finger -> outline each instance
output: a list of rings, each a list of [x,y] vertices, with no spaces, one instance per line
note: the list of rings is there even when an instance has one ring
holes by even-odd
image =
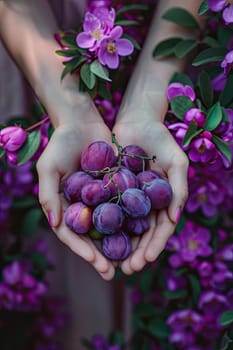
[[[153,236],[153,232],[155,231],[156,221],[156,217],[155,213],[151,215],[150,224],[150,229],[145,233],[143,235],[139,243],[137,248],[130,258],[130,265],[133,271],[141,271],[147,263],[145,256],[146,249]]]
[[[172,222],[168,216],[167,212],[164,210],[159,213],[159,214],[157,218],[157,224],[155,229],[152,235],[152,237],[146,248],[145,254],[145,258],[147,262],[151,262],[155,261],[160,254],[164,249],[166,245],[168,240],[173,233],[175,228],[175,224]]]
[[[58,226],[61,221],[62,205],[59,193],[60,179],[59,173],[55,171],[47,165],[45,167],[42,163],[38,162],[37,165],[37,169],[39,181],[39,201],[48,219],[50,226],[54,227]]]
[[[168,180],[172,188],[173,194],[173,196],[170,204],[168,209],[168,213],[170,218],[174,223],[178,223],[183,209],[188,196],[188,183],[187,174],[188,166],[188,162],[184,156],[181,161],[177,161],[177,159],[173,166],[169,168],[168,173]]]
[[[136,250],[139,243],[140,239],[139,237],[133,237],[131,241],[132,243],[132,251],[130,255],[125,260],[121,262],[120,266],[123,273],[127,275],[130,275],[135,272],[132,268],[130,261],[131,258],[134,253],[135,249]]]

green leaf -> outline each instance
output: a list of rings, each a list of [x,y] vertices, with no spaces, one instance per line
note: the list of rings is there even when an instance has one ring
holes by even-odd
[[[205,121],[204,129],[210,131],[211,131],[218,127],[222,120],[222,111],[221,106],[219,102],[218,102],[212,106],[208,112],[207,117]]]
[[[170,291],[166,290],[164,293],[165,298],[169,300],[173,300],[177,299],[184,298],[187,296],[188,291],[185,289],[178,289],[174,291]]]
[[[212,135],[212,140],[216,146],[219,151],[223,154],[230,164],[231,164],[232,160],[232,155],[231,150],[228,144],[220,139],[218,136],[214,135]]]
[[[221,105],[227,107],[231,102],[233,98],[233,74],[230,74],[227,79],[226,83],[223,90],[222,91],[219,97],[219,102],[220,100]]]
[[[110,90],[107,86],[105,82],[99,80],[97,86],[97,91],[99,95],[103,98],[107,100],[112,100],[112,95]]]
[[[47,260],[45,256],[41,253],[37,252],[32,252],[34,253],[29,253],[28,255],[33,264],[37,266],[36,267],[44,270],[45,269],[49,269],[53,267]]]
[[[220,318],[220,324],[223,326],[227,326],[233,323],[233,310],[227,310],[229,311],[225,311],[224,314],[223,312]]]
[[[62,35],[61,37],[61,41],[62,45],[67,46],[71,48],[77,48],[76,37],[77,33],[75,36],[75,34],[72,34],[68,35]]]
[[[230,26],[229,28],[225,26],[219,26],[217,32],[217,36],[218,42],[219,42],[221,47],[227,47],[228,44],[230,39],[232,39],[232,30]]]
[[[202,15],[206,13],[209,9],[208,4],[208,0],[204,0],[204,2],[203,0],[198,10],[198,15]]]
[[[153,304],[149,303],[140,303],[135,307],[134,312],[134,314],[138,316],[136,317],[143,318],[150,318],[155,315],[155,308]]]
[[[149,333],[150,333],[154,336],[159,338],[160,339],[167,339],[169,335],[170,331],[169,327],[166,324],[163,320],[159,319],[155,318],[157,319],[152,319],[149,323],[147,328]]]
[[[143,294],[147,294],[150,290],[153,282],[154,277],[153,270],[149,269],[147,269],[142,273],[139,286],[141,291]]]
[[[97,59],[90,64],[90,71],[97,76],[102,79],[107,81],[111,81],[111,79],[109,77],[108,70],[104,67],[103,67]]]
[[[24,196],[15,198],[13,202],[12,207],[17,209],[24,208],[29,208],[39,204],[35,196],[31,195],[26,195]]]
[[[90,69],[90,64],[86,64],[86,63],[81,67],[80,74],[81,78],[84,83],[87,87],[88,89],[92,90],[94,88],[96,81],[96,77],[92,71]]]
[[[80,56],[80,52],[76,49],[68,49],[66,50],[56,50],[56,53],[61,56],[66,57],[71,57]]]
[[[177,57],[182,58],[184,57],[194,49],[198,44],[196,40],[194,39],[183,39],[175,46],[174,53]]]
[[[184,138],[182,144],[183,148],[184,147],[188,146],[195,136],[199,135],[203,130],[204,129],[199,129],[196,123],[192,122],[190,122]]]
[[[199,297],[201,293],[201,287],[200,282],[197,276],[193,274],[188,274],[188,279],[190,284],[193,300],[194,304],[197,305]]]
[[[28,237],[29,237],[36,233],[35,232],[39,224],[39,223],[43,216],[41,209],[37,208],[33,208],[28,211],[25,214],[23,218],[22,230],[24,235]]]
[[[5,149],[1,148],[0,151],[0,158],[4,156],[6,152]]]
[[[40,131],[33,131],[29,133],[26,141],[22,147],[18,152],[18,165],[21,165],[28,161],[30,159],[31,159],[38,149],[40,144],[41,138],[41,136]]]
[[[113,345],[118,344],[116,345],[123,346],[124,344],[124,338],[122,333],[116,330],[112,331],[109,337],[109,343]]]
[[[200,92],[201,97],[204,104],[207,108],[211,107],[213,102],[213,96],[214,98],[213,90],[211,85],[211,81],[209,75],[204,71],[203,71],[199,74],[198,79],[198,84]]]
[[[138,25],[138,22],[134,20],[130,20],[122,19],[121,20],[117,20],[115,21],[115,25],[124,26],[133,26]]]
[[[125,5],[120,8],[116,11],[116,16],[117,16],[122,13],[134,10],[148,10],[148,5],[144,4],[128,4],[130,5]]]
[[[182,26],[191,28],[200,29],[198,22],[196,20],[187,10],[180,7],[173,7],[165,12],[162,17],[162,18],[175,23]]]
[[[67,74],[71,73],[71,74],[83,63],[87,60],[87,58],[83,56],[80,56],[80,57],[72,59],[72,60],[65,62],[62,63],[66,66],[65,67],[63,71],[61,76],[61,80],[63,80],[63,79]]]
[[[195,107],[192,101],[188,97],[184,96],[176,96],[178,97],[174,97],[170,102],[171,108],[173,112],[177,118],[183,121],[184,116],[185,112],[189,110],[190,109]]]
[[[214,62],[218,62],[223,60],[227,52],[227,49],[222,47],[218,47],[220,48],[209,48],[202,51],[196,56],[192,63],[193,66],[198,66],[209,63]]]
[[[174,54],[174,50],[175,46],[183,39],[177,37],[173,37],[162,41],[157,44],[152,53],[153,58],[154,57],[163,56]]]
[[[217,40],[210,36],[205,36],[202,41],[202,43],[203,43],[213,48],[215,48],[219,47],[219,44]]]
[[[177,82],[181,83],[185,85],[189,85],[189,86],[193,87],[193,83],[189,77],[189,76],[183,73],[177,72],[175,73],[174,73],[169,82],[169,84],[173,82]]]

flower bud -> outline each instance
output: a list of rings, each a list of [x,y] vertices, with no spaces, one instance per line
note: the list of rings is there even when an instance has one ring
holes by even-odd
[[[0,132],[0,146],[4,148],[4,149],[8,151],[13,152],[17,151],[23,144],[25,141],[27,137],[27,132],[19,126],[8,126],[10,127],[3,128]]]

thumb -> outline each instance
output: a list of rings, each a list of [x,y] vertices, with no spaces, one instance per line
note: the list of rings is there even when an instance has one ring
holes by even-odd
[[[173,194],[172,200],[169,206],[168,210],[168,214],[170,218],[174,223],[178,223],[183,209],[188,196],[188,181],[187,177],[188,161],[187,162],[185,158],[184,161],[177,162],[169,169],[168,174],[168,179],[170,184],[172,188]]]
[[[61,199],[59,194],[60,178],[59,174],[51,168],[42,166],[38,162],[37,169],[39,180],[39,201],[51,227],[55,227],[59,225],[61,221],[62,213],[62,206]]]

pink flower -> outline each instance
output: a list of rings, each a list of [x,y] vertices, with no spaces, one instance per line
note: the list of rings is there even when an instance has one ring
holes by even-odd
[[[119,56],[127,56],[131,54],[133,52],[134,48],[132,43],[127,39],[121,38],[123,31],[122,27],[118,26],[115,26],[109,35],[109,37],[102,40],[101,39],[100,47],[98,53],[98,58],[101,64],[107,66],[111,69],[117,69],[119,65]]]
[[[196,97],[193,89],[191,86],[182,84],[177,82],[173,82],[175,83],[172,83],[168,86],[167,93],[168,100],[170,100],[175,97],[178,96],[185,96],[189,97],[192,101],[194,101]]]
[[[78,34],[76,38],[76,42],[79,47],[89,49],[90,51],[94,51],[97,47],[101,39],[103,39],[104,33],[103,29],[101,25],[101,22],[96,16],[89,12],[86,12],[83,25],[83,29],[84,31]]]
[[[221,63],[221,66],[224,70],[224,74],[226,75],[231,71],[233,64],[233,50],[229,51],[225,56],[224,59]]]
[[[0,132],[0,147],[2,147],[6,150],[12,152],[14,152],[18,150],[23,145],[26,140],[27,136],[27,132],[19,126],[8,126],[10,127],[3,128]]]
[[[191,122],[195,123],[198,127],[202,128],[204,125],[206,117],[204,113],[200,110],[197,108],[192,108],[186,112],[184,116],[184,121],[187,125],[188,124]]]
[[[226,0],[208,0],[208,5],[211,11],[212,10],[214,12],[218,12],[223,11],[222,14],[222,16],[226,24],[228,24],[233,23],[233,6],[232,1]]]
[[[211,139],[212,136],[210,132],[206,131],[205,131],[197,138],[191,142],[190,146],[189,157],[193,162],[209,162],[215,159],[217,155],[216,147],[215,146]]]

